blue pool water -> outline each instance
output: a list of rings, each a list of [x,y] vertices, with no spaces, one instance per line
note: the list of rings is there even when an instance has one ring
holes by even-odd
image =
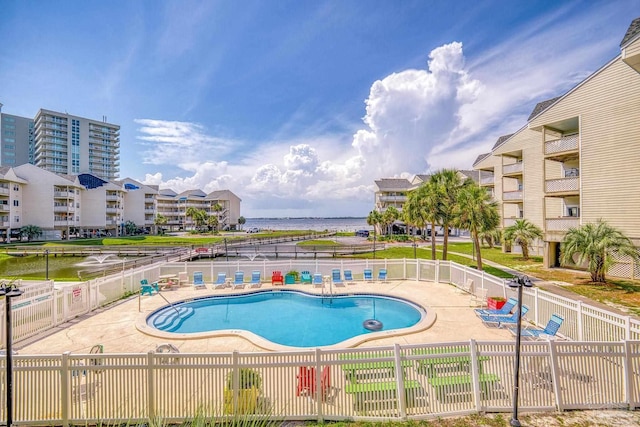
[[[295,291],[264,291],[251,294],[202,298],[176,304],[172,307],[165,307],[151,314],[147,320],[147,325],[163,331],[181,333],[193,333],[229,329],[250,331],[272,342],[283,345],[297,347],[311,347],[333,345],[353,337],[373,332],[363,327],[363,322],[372,318],[383,323],[382,331],[411,327],[421,320],[423,311],[409,303],[398,299],[371,295],[347,295],[328,297],[317,296]]]

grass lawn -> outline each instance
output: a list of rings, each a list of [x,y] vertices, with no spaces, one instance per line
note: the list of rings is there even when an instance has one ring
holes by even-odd
[[[300,242],[297,243],[297,246],[341,246],[341,243],[339,243],[334,240],[328,240],[322,239],[324,240],[308,240]]]

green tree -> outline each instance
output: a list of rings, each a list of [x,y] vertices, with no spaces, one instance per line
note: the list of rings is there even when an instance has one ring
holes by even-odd
[[[161,214],[157,214],[156,219],[155,217],[154,224],[159,228],[157,229],[161,230],[161,234],[163,234],[163,231],[162,226],[166,225],[168,223],[168,219],[164,216]]]
[[[26,237],[28,241],[30,241],[42,235],[42,230],[39,226],[33,225],[27,225],[20,228],[20,236],[22,237]]]
[[[391,206],[386,208],[382,216],[382,223],[385,230],[385,234],[390,235],[392,234],[392,226],[395,221],[400,218],[400,213],[395,207]]]
[[[562,241],[561,252],[561,262],[566,265],[574,264],[580,265],[588,261],[588,269],[590,273],[592,282],[599,283],[606,283],[605,273],[614,261],[615,256],[627,256],[638,262],[640,258],[637,248],[632,243],[624,234],[601,219],[594,223],[589,223],[577,228],[570,228]]]
[[[430,177],[430,180],[434,185],[433,189],[437,192],[432,196],[437,197],[438,208],[437,211],[439,223],[443,228],[444,235],[443,242],[442,259],[446,261],[448,252],[448,245],[449,229],[457,219],[457,210],[458,196],[463,187],[473,181],[462,179],[457,170],[453,169],[442,169]],[[432,235],[436,231],[432,228]]]
[[[242,216],[241,215],[238,219],[238,223],[240,226],[241,231],[243,227],[246,222],[246,219]]]
[[[522,250],[523,260],[529,260],[529,249],[535,239],[540,239],[544,236],[542,230],[537,226],[526,219],[516,219],[514,225],[504,228],[503,236],[506,241],[519,245]]]
[[[497,229],[480,232],[479,238],[485,242],[489,248],[493,248],[496,244],[502,240],[502,230],[497,228]]]
[[[197,230],[201,230],[202,226],[206,223],[208,215],[205,210],[194,208],[196,207],[188,207],[184,215],[191,218],[194,225]]]
[[[409,223],[411,223],[423,229],[423,236],[426,235],[425,231],[426,227],[429,223],[434,231],[438,217],[438,205],[435,184],[429,181],[423,184],[415,190],[409,193],[407,197],[407,201],[403,208],[403,212]],[[436,238],[435,233],[431,232],[431,245],[432,259],[436,260]]]
[[[215,215],[211,215],[207,217],[207,226],[211,227],[215,231],[217,232],[218,231],[219,221],[217,216]]]
[[[125,233],[127,235],[131,235],[135,234],[138,229],[138,227],[135,223],[135,222],[129,220],[127,221],[126,221],[124,225]]]
[[[472,182],[467,185],[459,191],[456,206],[456,224],[465,229],[470,231],[477,253],[477,266],[478,270],[482,270],[482,264],[481,247],[479,237],[481,233],[485,233],[498,227],[500,220],[496,202],[491,197],[484,188]]]
[[[367,224],[371,226],[373,226],[374,235],[374,239],[379,227],[382,223],[382,215],[379,211],[375,210],[372,210],[367,217]]]

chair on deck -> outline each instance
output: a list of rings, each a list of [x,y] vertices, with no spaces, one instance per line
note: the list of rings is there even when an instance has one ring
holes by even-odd
[[[517,310],[510,316],[491,316],[483,315],[479,316],[485,325],[489,326],[493,326],[500,327],[510,325],[516,325],[518,320],[518,316],[520,315],[524,317],[528,311],[528,306],[522,306],[521,315]]]
[[[226,274],[225,272],[221,272],[219,273],[218,273],[216,282],[214,284],[214,289],[222,289],[226,288],[227,284],[226,283]]]
[[[345,285],[343,281],[342,281],[340,269],[332,269],[332,282],[334,286],[339,287],[344,287]]]
[[[188,273],[186,272],[178,272],[178,287],[188,284]]]
[[[557,335],[558,331],[562,324],[564,319],[560,315],[553,314],[544,329],[532,328],[525,328],[521,329],[521,337],[526,339],[543,340],[548,339]],[[515,335],[517,334],[516,328],[509,328],[510,332]]]
[[[314,287],[324,287],[324,283],[323,278],[321,273],[315,273],[313,276],[313,282],[312,282]]]
[[[206,286],[203,277],[203,273],[199,271],[193,273],[193,285],[195,289],[206,289]]]
[[[309,367],[301,366],[299,369],[299,373],[297,376],[297,381],[296,396],[307,396],[313,399],[317,398],[318,391],[317,384],[317,372],[315,367]],[[321,370],[320,387],[320,397],[322,401],[326,401],[330,399],[331,395],[331,389],[330,366],[326,366]]]
[[[373,274],[371,269],[364,269],[363,276],[365,281],[369,283],[373,282]]]
[[[355,283],[352,276],[352,271],[350,270],[345,269],[344,272],[344,280],[347,285],[354,285]]]
[[[491,316],[502,315],[507,316],[511,315],[511,310],[515,307],[517,303],[517,299],[513,297],[510,297],[501,309],[475,309],[475,312],[478,316],[483,315],[493,315]]]
[[[156,346],[155,353],[158,354],[176,354],[180,353],[179,349],[174,345],[170,343],[163,343],[165,344],[160,344]],[[162,364],[174,364],[178,363],[180,359],[177,357],[168,358],[170,357],[163,357],[158,360]]]
[[[236,271],[234,277],[233,288],[236,289],[240,289],[244,288],[245,285],[244,280],[244,272],[242,271]]]
[[[380,282],[386,282],[387,278],[387,270],[385,269],[380,269],[378,273],[378,277],[377,281]]]
[[[158,293],[159,291],[157,284],[149,284],[147,279],[143,279],[140,281],[141,285],[140,292],[141,296],[147,294],[151,295],[152,296],[154,291]]]
[[[253,288],[260,288],[262,283],[261,282],[261,275],[260,271],[256,270],[257,271],[252,271],[252,274],[250,283],[250,287]]]
[[[469,278],[464,282],[464,284],[457,288],[456,291],[463,294],[468,294],[472,293],[473,289],[473,279]]]
[[[487,303],[488,289],[484,288],[479,288],[474,291],[471,295],[470,300],[470,307],[486,307]]]
[[[272,272],[271,283],[273,285],[284,285],[284,278],[281,272],[282,271],[274,271]]]
[[[301,272],[301,278],[300,280],[301,284],[312,284],[312,277],[309,271],[306,270]]]

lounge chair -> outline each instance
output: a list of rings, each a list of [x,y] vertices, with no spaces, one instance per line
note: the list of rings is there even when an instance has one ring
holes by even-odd
[[[188,284],[188,273],[186,272],[179,272],[178,275],[178,287]]]
[[[140,292],[141,296],[147,294],[151,295],[152,296],[154,291],[159,294],[159,288],[158,290],[157,284],[149,284],[147,279],[143,279],[140,281],[141,285]]]
[[[470,302],[470,306],[475,307],[483,307],[487,306],[487,297],[488,289],[484,288],[480,288],[475,290],[471,293]]]
[[[313,281],[312,283],[314,287],[324,287],[324,283],[323,278],[321,273],[315,273],[313,276]]]
[[[193,285],[195,289],[206,289],[206,286],[203,277],[203,273],[198,271],[193,273]]]
[[[517,309],[511,316],[479,316],[485,325],[499,327],[512,325],[516,325],[518,320],[519,314]],[[524,317],[528,311],[528,306],[522,306],[521,316]]]
[[[460,293],[464,294],[468,294],[472,293],[473,289],[473,279],[468,278],[464,283],[464,284],[457,288],[457,292]]]
[[[284,279],[282,274],[281,271],[274,271],[272,272],[271,283],[273,285],[284,285]]]
[[[227,285],[226,280],[226,273],[222,272],[221,272],[219,273],[218,273],[216,282],[214,284],[214,289],[222,289],[226,288]]]
[[[507,316],[511,315],[511,312],[517,303],[517,299],[513,297],[510,297],[501,309],[475,309],[475,313],[480,316],[483,315],[487,315],[491,316],[502,315]]]
[[[365,281],[370,283],[373,282],[373,274],[371,269],[365,269],[363,273],[363,276]]]
[[[296,396],[308,396],[314,399],[317,397],[318,392],[316,378],[316,367],[309,367],[301,366],[299,369],[299,373],[297,376],[297,381]],[[320,396],[322,401],[330,400],[331,394],[331,387],[330,366],[326,366],[322,369],[320,383]]]
[[[345,285],[341,277],[341,273],[339,269],[333,269],[332,272],[332,282],[334,286],[339,287],[344,287]]]
[[[312,284],[312,276],[309,271],[306,270],[301,272],[301,278],[300,280],[301,284]]]
[[[380,282],[386,282],[387,278],[387,270],[385,269],[380,269],[378,273],[378,277],[377,281]]]
[[[355,283],[352,276],[352,271],[350,270],[344,270],[344,280],[347,285],[351,285],[355,284]]]
[[[532,328],[521,328],[521,337],[527,339],[543,340],[548,339],[557,335],[558,331],[562,324],[564,319],[560,315],[553,314],[544,329]],[[515,335],[517,334],[517,328],[509,328],[510,332]]]
[[[244,288],[245,285],[244,280],[244,272],[242,271],[236,271],[234,277],[233,288],[236,289],[240,289]]]
[[[165,344],[160,344],[156,346],[155,353],[158,354],[176,354],[180,353],[179,349],[174,345],[170,343],[163,343]],[[175,364],[179,362],[179,357],[173,357],[171,358],[167,357],[163,357],[158,361],[162,364]]]
[[[252,271],[252,274],[250,283],[250,287],[253,288],[257,288],[261,287],[261,275],[260,271],[255,270],[257,271]]]

